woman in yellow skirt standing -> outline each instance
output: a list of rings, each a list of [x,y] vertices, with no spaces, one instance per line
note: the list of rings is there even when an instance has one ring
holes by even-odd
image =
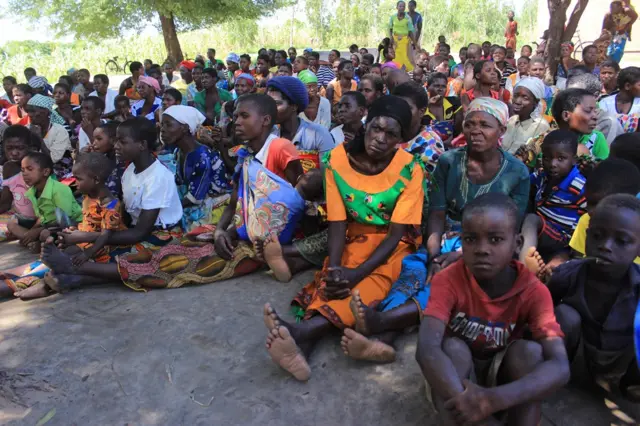
[[[395,61],[404,66],[407,72],[412,71],[414,67],[412,55],[410,55],[410,49],[411,45],[415,45],[415,29],[411,18],[405,13],[406,5],[405,1],[398,1],[397,6],[397,14],[391,16],[389,24],[390,37],[395,47],[396,55]]]

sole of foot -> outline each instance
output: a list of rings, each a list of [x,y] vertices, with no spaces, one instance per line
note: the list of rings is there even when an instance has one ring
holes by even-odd
[[[291,280],[292,276],[290,269],[282,253],[282,248],[276,235],[270,234],[264,243],[263,252],[264,259],[272,270],[276,279],[281,282],[288,282]]]
[[[263,308],[263,318],[266,328],[270,331],[281,325],[280,320],[275,310],[271,307],[270,303],[266,303]]]
[[[311,375],[311,370],[304,356],[287,328],[280,326],[270,331],[268,335],[266,344],[268,352],[274,362],[290,374],[299,381],[308,381]]]
[[[524,265],[533,273],[537,274],[546,266],[544,261],[535,247],[531,247],[527,250],[523,260]]]
[[[352,291],[352,296],[349,305],[356,322],[355,325],[355,330],[359,333],[365,336],[369,335],[370,333],[367,326],[366,319],[366,315],[365,308],[358,289]]]
[[[380,341],[371,339],[364,336],[351,329],[345,329],[341,342],[341,347],[346,355],[354,359],[382,363],[387,363],[395,361],[396,355],[394,348]]]

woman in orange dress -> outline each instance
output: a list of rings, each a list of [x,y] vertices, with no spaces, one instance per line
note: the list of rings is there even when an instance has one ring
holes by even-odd
[[[343,329],[355,326],[355,320],[351,306],[351,291],[358,289],[363,303],[371,306],[384,299],[400,274],[403,258],[415,252],[421,241],[418,231],[423,209],[416,209],[424,200],[424,171],[419,161],[398,146],[408,138],[407,131],[411,126],[411,110],[406,101],[395,96],[386,96],[377,100],[370,106],[364,135],[346,144],[342,144],[323,156],[329,229],[329,256],[325,261],[323,270],[317,273],[313,282],[304,287],[292,303],[301,322],[289,324],[280,318],[268,303],[264,308],[264,321],[268,329],[267,348],[274,362],[302,381],[310,378],[310,368],[306,361],[316,341],[336,328]]]

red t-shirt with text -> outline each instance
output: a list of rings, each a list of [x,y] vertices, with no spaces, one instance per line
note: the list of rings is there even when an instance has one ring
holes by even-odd
[[[438,319],[447,324],[447,336],[461,338],[468,344],[475,358],[487,358],[506,348],[511,341],[521,338],[524,326],[528,325],[535,340],[564,336],[556,320],[552,299],[548,289],[520,262],[513,261],[512,265],[517,271],[517,276],[512,288],[503,296],[492,299],[484,292],[462,260],[455,263],[434,276],[432,281],[430,297],[424,314]]]

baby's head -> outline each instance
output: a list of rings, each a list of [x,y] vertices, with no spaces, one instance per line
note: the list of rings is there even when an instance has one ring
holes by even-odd
[[[489,193],[478,197],[465,206],[463,211],[462,222],[462,251],[465,264],[477,280],[490,280],[499,275],[510,263],[522,244],[522,238],[519,233],[520,225],[520,214],[516,204],[509,196],[499,193]]]
[[[576,157],[578,146],[578,138],[577,134],[568,130],[559,129],[551,132],[544,138],[542,145],[542,162],[545,173],[551,179],[557,183],[569,175],[576,162]]]
[[[300,176],[296,185],[296,189],[303,199],[307,201],[322,201],[324,198],[324,192],[323,171],[319,169],[313,169],[308,172]]]
[[[628,194],[634,196],[640,192],[640,171],[629,161],[617,158],[610,158],[597,165],[593,171],[589,174],[585,187],[585,196],[587,203],[587,209],[589,213],[595,210],[600,201],[609,195],[618,194]]]
[[[633,263],[636,257],[640,256],[640,199],[631,194],[616,194],[605,197],[592,212],[586,239],[586,256],[598,258],[592,269],[604,277],[617,278],[622,277]]]
[[[73,174],[76,179],[76,184],[79,191],[85,195],[96,195],[104,186],[115,165],[112,160],[100,153],[97,152],[81,153],[76,160],[72,170]]]

